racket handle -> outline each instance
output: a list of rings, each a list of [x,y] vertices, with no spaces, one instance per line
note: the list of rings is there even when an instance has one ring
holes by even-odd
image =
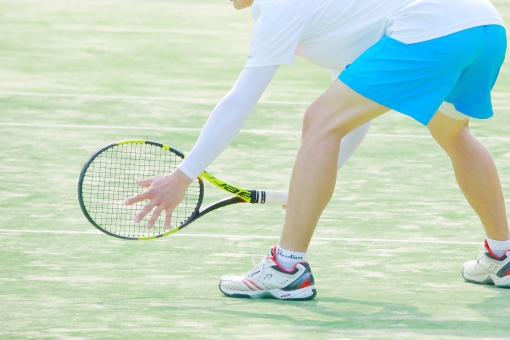
[[[265,204],[286,205],[287,203],[288,192],[276,191],[257,191],[257,195],[256,195],[258,199],[256,202],[251,202],[254,203]]]

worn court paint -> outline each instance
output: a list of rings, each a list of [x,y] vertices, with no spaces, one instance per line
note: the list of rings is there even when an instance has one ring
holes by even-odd
[[[403,243],[438,244],[461,245],[479,245],[481,242],[466,242],[456,241],[434,240],[420,240],[412,239],[406,240],[384,239],[345,238],[314,237],[312,241],[331,241],[354,242],[358,242],[385,243],[389,244],[396,243]],[[190,234],[182,232],[171,236],[175,237],[206,238],[244,239],[265,239],[272,240],[279,239],[279,236],[259,235],[247,235],[225,234]],[[55,230],[18,230],[0,229],[0,233],[26,233],[59,234],[97,235],[105,235],[99,231],[75,231],[65,230],[61,231]]]
[[[0,122],[0,126],[11,127],[38,127],[53,128],[66,129],[70,128],[75,129],[93,129],[116,130],[149,130],[164,131],[187,132],[200,132],[201,128],[168,127],[164,126],[159,127],[153,126],[126,126],[118,125],[114,126],[106,125],[88,125],[84,124],[80,125],[70,124],[46,124],[22,123]],[[296,131],[272,130],[248,129],[243,129],[240,133],[264,135],[280,135],[285,134],[296,135],[300,135],[300,132]],[[415,139],[427,139],[432,140],[430,135],[418,135],[392,134],[368,133],[367,138],[373,137],[380,138],[392,138]],[[492,137],[476,137],[482,140],[495,141],[510,141],[510,137],[500,137],[494,136]]]

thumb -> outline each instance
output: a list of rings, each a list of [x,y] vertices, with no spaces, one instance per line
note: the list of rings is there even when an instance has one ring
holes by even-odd
[[[154,181],[154,176],[153,178],[145,179],[146,180],[136,179],[136,182],[139,186],[144,187],[150,187],[153,181]]]

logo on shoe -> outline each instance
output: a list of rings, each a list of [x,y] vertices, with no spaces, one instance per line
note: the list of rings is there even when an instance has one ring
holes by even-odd
[[[271,280],[272,276],[272,274],[266,274],[263,278],[263,280]]]
[[[278,248],[277,255],[278,256],[280,256],[295,260],[300,260],[304,258],[301,256],[299,256],[299,257],[292,254],[288,255],[284,254],[283,253],[280,248],[279,250]]]

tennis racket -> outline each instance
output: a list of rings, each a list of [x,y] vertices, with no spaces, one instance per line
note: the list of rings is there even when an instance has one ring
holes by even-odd
[[[177,232],[199,218],[216,209],[230,205],[241,203],[265,204],[274,204],[285,205],[287,201],[287,192],[248,190],[237,187],[224,182],[204,171],[189,187],[184,198],[172,213],[172,222],[169,229],[164,230],[164,214],[159,218],[151,229],[145,228],[145,224],[151,216],[147,216],[139,223],[134,222],[134,216],[142,209],[146,202],[139,202],[129,206],[123,204],[124,200],[144,191],[135,181],[137,178],[144,179],[173,172],[185,157],[184,153],[166,145],[151,141],[141,140],[125,140],[107,145],[93,154],[85,164],[80,174],[78,186],[78,196],[81,209],[88,221],[99,230],[111,236],[133,240],[149,240],[169,235]],[[228,198],[218,201],[202,209],[201,207],[204,196],[204,178],[218,188],[231,194]]]

